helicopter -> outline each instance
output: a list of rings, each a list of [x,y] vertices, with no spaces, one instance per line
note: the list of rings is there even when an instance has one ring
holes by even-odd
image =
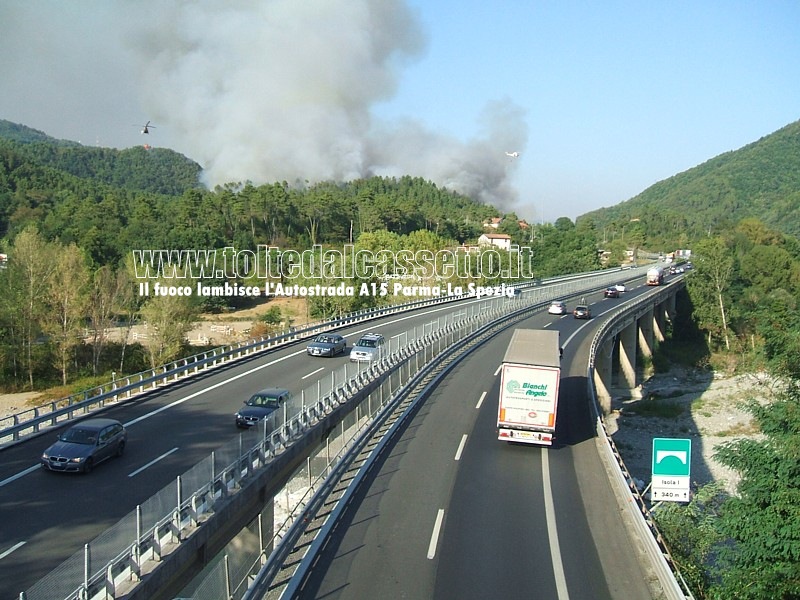
[[[508,157],[515,158],[519,157],[519,155],[520,153],[516,151],[512,152],[505,152],[505,153]]]
[[[141,134],[149,134],[149,130],[155,128],[155,126],[151,125],[149,119],[142,127]]]

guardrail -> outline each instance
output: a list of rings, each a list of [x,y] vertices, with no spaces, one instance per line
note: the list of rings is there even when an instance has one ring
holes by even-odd
[[[27,591],[23,597],[29,600],[64,598],[116,597],[127,581],[141,577],[145,562],[162,560],[168,545],[180,542],[186,535],[185,531],[199,525],[206,515],[221,510],[220,504],[242,489],[255,473],[281,457],[305,432],[321,423],[324,417],[356,396],[360,388],[389,374],[389,393],[393,393],[403,378],[402,370],[397,377],[391,377],[402,364],[409,364],[408,371],[434,359],[444,348],[437,342],[457,330],[467,329],[497,318],[502,312],[502,304],[488,307],[481,303],[438,320],[430,328],[422,327],[410,332],[409,343],[374,365],[361,366],[349,377],[337,377],[337,371],[332,376],[332,388],[313,400],[320,384],[312,385],[298,396],[303,408],[287,419],[291,406],[261,422],[258,435],[241,435],[232,443],[216,451],[89,544]],[[354,369],[345,363],[344,372]],[[413,367],[409,361],[412,357],[416,359]]]
[[[350,402],[365,385],[388,378],[389,391],[379,386],[380,394],[393,393],[398,387],[392,378],[398,373],[397,381],[402,381],[402,365],[408,365],[408,376],[429,362],[438,358],[443,350],[459,341],[456,331],[464,335],[476,327],[528,306],[601,288],[619,279],[619,273],[606,271],[599,275],[576,278],[546,286],[538,286],[514,299],[500,298],[470,303],[463,309],[406,332],[407,344],[401,347],[397,336],[397,348],[385,360],[366,368],[359,367],[356,374],[351,376],[345,364],[341,374],[331,373],[331,387],[322,391],[322,380],[304,390],[281,412],[265,420],[257,437],[241,435],[232,443],[218,450],[136,509],[111,529],[102,534],[19,597],[29,600],[116,598],[129,583],[142,577],[145,562],[164,558],[168,545],[181,543],[189,531],[201,527],[206,516],[221,510],[220,504],[229,501],[266,467],[279,460],[310,431],[320,426],[327,415]],[[382,395],[376,405],[379,409],[384,399]],[[282,490],[273,490],[273,497]]]
[[[588,392],[596,419],[596,431],[600,442],[601,456],[614,474],[612,482],[617,494],[626,499],[625,506],[638,538],[643,543],[651,563],[654,567],[665,597],[671,600],[680,600],[693,599],[692,594],[671,556],[653,519],[646,502],[640,493],[633,477],[628,470],[612,438],[607,432],[597,397],[594,382],[595,359],[600,348],[609,338],[614,336],[658,302],[675,293],[675,286],[682,287],[685,283],[681,282],[668,283],[656,292],[617,311],[600,327],[591,343],[587,371],[587,380]]]
[[[267,556],[259,556],[257,560],[249,565],[249,576],[226,596],[230,599],[255,600],[267,597],[296,598],[340,518],[385,451],[390,448],[393,440],[402,433],[421,403],[443,378],[475,347],[546,305],[548,301],[538,304],[534,303],[484,324],[463,336],[456,344],[451,344],[423,369],[418,370],[398,392],[390,405],[367,426],[352,445],[353,449],[332,468],[329,476],[316,482],[315,494],[302,504],[285,536],[275,539],[275,549]],[[196,600],[211,600],[214,596],[208,593],[207,582],[213,588],[222,572],[218,572],[216,577],[210,575],[203,582],[203,586],[192,592]],[[240,597],[240,587],[247,583],[246,593]]]
[[[293,329],[266,338],[224,346],[145,371],[113,380],[100,386],[5,417],[0,417],[0,449],[18,442],[24,436],[37,434],[45,429],[104,408],[106,404],[129,400],[214,367],[259,353],[295,343],[323,332],[338,329],[357,323],[428,306],[464,300],[465,296],[442,296],[379,308],[363,310],[340,317],[315,322],[298,329]],[[514,284],[522,289],[540,285],[579,280],[603,274],[620,273],[621,269],[608,270],[558,277],[532,282],[525,282]]]
[[[42,429],[58,425],[66,421],[103,408],[108,404],[130,399],[223,364],[315,336],[319,333],[344,327],[356,323],[427,306],[456,301],[461,297],[447,296],[352,313],[343,317],[316,322],[299,329],[294,329],[266,338],[221,347],[169,363],[153,369],[117,379],[95,388],[5,417],[0,417],[0,448],[13,444],[26,435],[39,433]]]

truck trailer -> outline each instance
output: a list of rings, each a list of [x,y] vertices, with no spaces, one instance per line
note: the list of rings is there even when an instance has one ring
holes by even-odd
[[[502,363],[498,410],[497,431],[499,440],[549,446],[553,444],[555,430],[560,378],[560,349],[559,332],[553,330],[515,329]]]
[[[646,282],[648,286],[655,286],[663,284],[665,275],[664,268],[660,266],[651,267],[647,272],[646,277]]]

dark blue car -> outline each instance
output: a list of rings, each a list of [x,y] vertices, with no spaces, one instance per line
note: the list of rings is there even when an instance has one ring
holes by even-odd
[[[116,420],[104,418],[94,418],[79,422],[63,432],[58,436],[57,441],[43,452],[40,458],[41,465],[51,471],[88,473],[98,464],[110,458],[122,456],[124,452],[127,440],[127,432],[123,424]]]
[[[317,336],[307,347],[307,354],[310,356],[326,356],[331,357],[344,352],[346,348],[346,343],[345,338],[337,334],[324,333]]]
[[[235,415],[236,425],[241,428],[248,428],[254,426],[261,420],[268,417],[274,412],[283,406],[292,396],[289,390],[281,388],[266,388],[254,394]]]

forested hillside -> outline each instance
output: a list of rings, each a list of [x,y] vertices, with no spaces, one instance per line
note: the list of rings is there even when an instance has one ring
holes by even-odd
[[[39,131],[0,119],[0,151],[14,153],[20,161],[30,163],[40,167],[50,167],[65,173],[123,189],[151,192],[157,194],[178,195],[189,189],[199,187],[200,165],[180,154],[168,149],[139,146],[123,150],[98,147],[83,146],[75,142],[54,139]]]
[[[81,147],[80,143],[68,140],[60,140],[52,137],[41,131],[23,125],[0,119],[0,138],[14,141],[27,143],[36,142],[45,142],[52,145],[72,147]]]
[[[237,251],[254,251],[260,246],[274,246],[286,251],[352,244],[364,250],[439,250],[477,242],[489,217],[502,217],[498,210],[418,177],[374,178],[292,187],[285,182],[258,185],[234,182],[210,190],[198,185],[199,166],[169,150],[86,148],[55,140],[40,132],[4,122],[0,139],[0,249],[9,259],[0,273],[0,372],[0,387],[37,389],[58,378],[65,384],[74,377],[114,370],[119,373],[142,365],[144,350],[133,356],[123,346],[109,363],[105,330],[115,321],[160,323],[145,353],[153,367],[185,352],[185,332],[199,311],[238,307],[241,298],[190,298],[171,307],[168,298],[134,296],[137,280],[132,256],[136,250],[211,250],[232,247]],[[576,227],[568,218],[532,230],[511,213],[503,215],[497,231],[509,234],[516,243],[535,245],[533,271],[540,277],[599,268],[595,231],[590,227]],[[324,318],[389,301],[381,296],[354,296],[335,303],[310,298],[307,315]],[[624,259],[624,248],[618,243],[616,260]],[[84,357],[88,346],[93,347],[90,361]]]
[[[355,240],[361,233],[384,229],[401,235],[424,228],[452,241],[476,240],[485,219],[499,214],[497,210],[418,178],[374,178],[343,183],[320,183],[305,189],[292,189],[285,182],[257,186],[237,183],[209,190],[196,186],[196,172],[181,179],[170,174],[171,160],[157,164],[160,151],[137,148],[121,151],[111,149],[77,148],[65,150],[58,146],[39,142],[27,144],[0,139],[0,238],[12,239],[28,225],[35,225],[46,239],[76,244],[88,253],[94,264],[116,264],[127,251],[139,248],[219,248],[230,244],[242,249],[254,249],[257,243],[302,248],[319,243],[341,243]]]
[[[633,198],[613,207],[596,210],[578,218],[593,220],[597,228],[620,227],[633,219],[638,219],[647,237],[645,246],[658,249],[690,246],[692,241],[733,226],[744,218],[755,217],[776,230],[800,237],[800,120],[738,150],[725,153],[689,170],[657,183]]]
[[[199,311],[209,308],[200,297],[138,294],[138,278],[131,256],[135,249],[252,249],[261,244],[297,249],[351,243],[362,250],[436,250],[476,241],[487,218],[501,216],[499,211],[416,177],[376,178],[292,188],[285,182],[260,185],[235,182],[210,190],[198,185],[199,166],[170,150],[86,148],[0,121],[0,251],[9,254],[0,275],[0,391],[41,390],[56,383],[86,390],[109,379],[163,364],[196,351],[187,347],[186,336]],[[664,249],[691,247],[696,268],[687,275],[687,294],[680,297],[681,308],[668,326],[668,339],[656,345],[653,366],[669,360],[718,369],[767,371],[772,381],[785,383],[769,403],[749,403],[762,436],[758,439],[733,439],[718,450],[722,462],[743,475],[737,495],[729,498],[713,487],[698,489],[691,504],[660,508],[656,516],[673,554],[697,599],[744,598],[758,600],[800,597],[800,442],[800,369],[796,358],[800,347],[800,219],[800,121],[738,151],[728,153],[660,183],[620,206],[590,213],[574,223],[566,218],[536,227],[523,226],[513,213],[504,215],[497,229],[534,250],[534,277],[599,269],[598,246],[610,252],[609,266],[619,265],[627,248]],[[380,296],[309,299],[308,315],[323,318],[387,301]],[[144,342],[130,340],[131,325],[143,322],[150,326]],[[107,334],[113,326],[122,330],[122,341],[112,341]],[[290,319],[278,311],[261,325]],[[237,298],[223,298],[225,306],[235,305]]]

